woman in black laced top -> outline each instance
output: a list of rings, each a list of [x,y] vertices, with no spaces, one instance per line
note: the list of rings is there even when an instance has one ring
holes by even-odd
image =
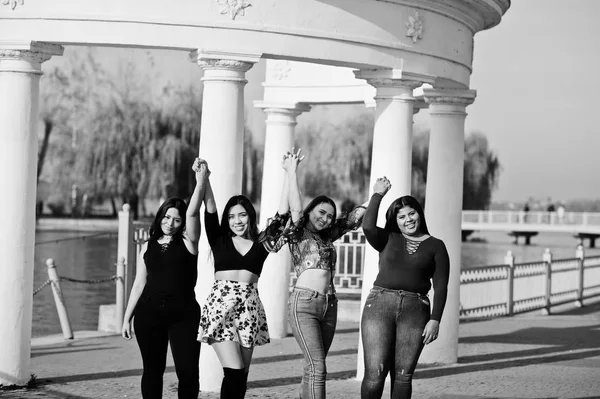
[[[404,196],[397,199],[387,208],[385,229],[376,227],[379,206],[383,197],[391,186],[387,178],[383,177],[376,180],[373,195],[368,206],[363,225],[364,233],[369,244],[380,253],[379,262],[379,273],[367,298],[361,320],[361,326],[365,371],[361,389],[361,399],[381,398],[385,380],[389,371],[391,378],[391,399],[410,398],[412,393],[412,376],[423,347],[437,338],[442,314],[446,302],[449,271],[449,258],[444,242],[430,235],[422,208],[416,199],[410,196]],[[430,302],[427,296],[433,281],[434,296],[433,307],[430,313]]]
[[[220,395],[222,399],[233,399],[244,398],[246,390],[246,383],[254,347],[268,343],[269,336],[265,312],[257,288],[257,283],[265,261],[270,251],[278,250],[283,244],[276,241],[285,224],[285,218],[278,215],[270,221],[268,228],[259,235],[255,209],[249,200],[243,195],[237,195],[230,198],[224,208],[220,224],[210,182],[207,178],[207,187],[205,197],[205,226],[207,238],[214,258],[215,280],[211,291],[202,309],[199,338],[203,342],[210,344],[215,351],[222,365],[224,375]],[[283,197],[287,200],[287,192]]]
[[[178,392],[178,399],[197,399],[199,391],[199,361],[200,343],[196,340],[200,315],[200,309],[195,297],[194,289],[197,278],[197,259],[200,230],[199,210],[204,194],[207,169],[201,160],[196,159],[193,168],[196,173],[196,185],[188,205],[180,198],[169,198],[159,208],[149,231],[150,237],[143,246],[138,258],[136,275],[125,313],[121,335],[128,340],[132,338],[131,317],[143,361],[143,371],[141,384],[142,398],[147,399],[162,398],[163,384],[163,375],[166,367],[167,347],[170,342],[177,377],[179,381]]]

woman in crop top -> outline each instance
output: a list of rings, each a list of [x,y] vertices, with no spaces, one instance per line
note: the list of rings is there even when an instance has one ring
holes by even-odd
[[[143,399],[154,399],[162,397],[163,387],[163,375],[165,370],[168,344],[170,344],[179,383],[178,388],[178,399],[197,399],[199,391],[199,361],[200,345],[196,339],[200,317],[200,309],[195,297],[194,289],[197,277],[197,259],[200,230],[199,208],[203,198],[207,168],[200,160],[196,159],[192,168],[195,172],[196,185],[188,205],[180,198],[169,198],[159,208],[149,231],[150,238],[143,245],[138,258],[135,278],[123,320],[122,335],[127,340],[132,339],[131,317],[143,361],[143,372],[141,382],[141,390]]]
[[[246,383],[254,347],[268,343],[269,336],[265,313],[257,288],[257,283],[265,261],[270,252],[280,248],[282,244],[276,245],[277,237],[285,224],[285,219],[277,215],[270,223],[268,231],[259,235],[255,209],[249,200],[243,195],[232,196],[225,206],[220,225],[218,220],[216,204],[208,178],[205,199],[205,229],[214,260],[215,281],[202,310],[199,339],[211,345],[217,354],[223,368],[224,375],[221,388],[221,398],[228,399],[244,398],[246,390]]]
[[[300,397],[304,399],[324,399],[326,395],[325,381],[326,377],[326,367],[325,360],[334,336],[337,322],[337,302],[333,283],[336,261],[336,253],[333,242],[349,231],[359,227],[365,210],[365,206],[360,206],[341,218],[336,218],[336,205],[329,197],[319,196],[312,200],[303,211],[296,176],[296,170],[299,160],[300,149],[296,154],[293,149],[284,159],[283,167],[289,182],[289,206],[293,224],[284,231],[284,238],[289,244],[293,265],[298,279],[288,301],[288,316],[292,331],[304,355],[304,369],[300,391]]]
[[[363,230],[369,244],[379,252],[379,272],[365,303],[361,321],[361,326],[365,371],[361,387],[361,399],[381,398],[385,380],[389,371],[391,379],[391,399],[410,398],[412,393],[412,377],[423,346],[437,339],[440,321],[446,301],[449,272],[449,257],[444,243],[429,234],[422,207],[414,197],[406,196],[396,199],[387,210],[385,228],[378,228],[376,224],[380,202],[391,186],[387,178],[378,178],[364,220]],[[427,295],[433,281],[434,296],[433,305],[430,313],[430,301]]]

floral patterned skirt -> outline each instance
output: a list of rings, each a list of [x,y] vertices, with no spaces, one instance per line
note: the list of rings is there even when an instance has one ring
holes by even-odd
[[[222,341],[234,341],[247,348],[266,344],[270,341],[265,312],[257,290],[257,283],[245,283],[227,280],[216,280],[206,301],[202,308],[198,340],[209,344]]]

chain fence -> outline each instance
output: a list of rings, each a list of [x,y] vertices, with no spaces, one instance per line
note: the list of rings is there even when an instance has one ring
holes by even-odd
[[[58,281],[66,281],[74,283],[91,284],[97,284],[114,281],[123,279],[116,275],[114,275],[107,278],[97,279],[77,279],[68,277],[60,276]],[[52,280],[48,279],[44,283],[34,290],[33,295],[34,296],[43,290],[47,286],[52,284]]]

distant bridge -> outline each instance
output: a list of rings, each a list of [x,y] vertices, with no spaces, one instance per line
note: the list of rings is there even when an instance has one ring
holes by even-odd
[[[464,241],[473,231],[504,231],[515,237],[515,243],[519,237],[525,237],[525,244],[530,244],[530,238],[541,232],[564,233],[570,233],[582,241],[588,238],[591,248],[595,247],[595,239],[600,237],[600,213],[584,212],[565,212],[561,215],[557,212],[535,212],[513,211],[462,211],[462,236]]]

